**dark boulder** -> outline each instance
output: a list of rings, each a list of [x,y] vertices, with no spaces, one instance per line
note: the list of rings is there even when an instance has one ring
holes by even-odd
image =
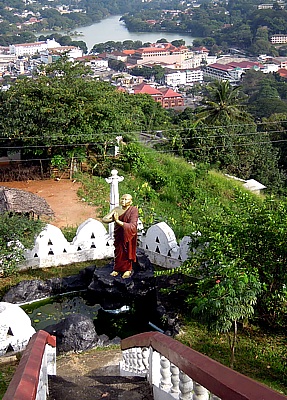
[[[111,344],[119,344],[120,340],[119,338],[114,338],[111,342],[108,337],[109,336],[103,335],[98,336],[95,330],[93,320],[88,317],[81,314],[72,314],[62,321],[56,324],[48,326],[45,331],[57,337],[56,338],[57,353],[70,352],[78,352],[87,350],[99,346],[107,346]]]
[[[113,261],[99,269],[95,269],[92,281],[88,288],[89,301],[94,304],[99,303],[105,309],[109,310],[118,309],[126,305],[130,306],[139,301],[147,304],[151,299],[155,300],[156,297],[154,273],[154,269],[144,251],[138,248],[137,251],[137,260],[133,267],[133,272],[130,278],[123,279],[120,273],[116,278],[110,275],[113,270]]]
[[[3,297],[1,301],[17,304],[22,304],[49,297],[52,297],[61,294],[75,291],[86,290],[92,279],[95,268],[95,265],[84,269],[77,274],[68,277],[48,279],[44,281],[40,280],[26,280],[20,282],[9,290]]]
[[[61,352],[78,351],[83,351],[91,348],[95,346],[97,341],[97,335],[94,326],[93,321],[88,317],[81,314],[72,314],[57,324],[48,326],[45,330],[56,337],[57,350],[60,354]]]

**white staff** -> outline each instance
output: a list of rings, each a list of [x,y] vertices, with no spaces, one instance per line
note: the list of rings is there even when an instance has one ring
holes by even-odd
[[[105,178],[106,182],[110,184],[111,185],[110,190],[110,211],[115,208],[119,206],[119,196],[118,183],[124,180],[124,177],[120,176],[118,176],[118,171],[114,169],[114,170],[111,171],[111,175],[109,178]],[[109,234],[113,239],[114,227],[114,223],[110,223],[109,226]]]

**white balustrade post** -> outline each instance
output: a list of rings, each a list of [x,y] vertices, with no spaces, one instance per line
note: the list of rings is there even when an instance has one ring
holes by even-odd
[[[193,385],[193,392],[194,390],[193,400],[208,400],[209,398],[209,391],[204,387],[198,383],[196,382],[194,382]]]
[[[150,352],[148,348],[147,347],[143,347],[145,348],[142,348],[142,353],[143,363],[144,369],[147,374],[148,377],[149,373],[149,356]]]
[[[143,357],[142,353],[142,349],[143,348],[139,347],[137,349],[137,371],[140,375],[141,374],[144,372]]]
[[[111,171],[111,175],[109,178],[105,178],[106,182],[110,184],[111,185],[110,190],[110,210],[114,209],[115,207],[119,206],[119,196],[118,183],[124,180],[124,177],[120,176],[118,176],[118,171],[114,169],[114,170]],[[114,223],[110,223],[109,226],[109,234],[111,238],[113,238],[114,228]]]
[[[179,368],[173,364],[170,365],[171,377],[171,382],[172,386],[171,389],[171,393],[176,394],[180,393],[179,392]]]
[[[136,348],[132,348],[131,351],[132,361],[131,359],[132,363],[132,371],[133,373],[137,373],[137,350]]]
[[[153,350],[150,350],[150,355],[149,370],[150,372],[149,381],[151,385],[156,385],[154,386],[159,387],[160,383],[160,355],[157,351]]]
[[[159,387],[163,390],[167,392],[169,392],[169,391],[171,387],[171,377],[170,366],[170,362],[166,357],[162,356],[161,355],[160,362],[160,373],[161,377],[160,381],[160,385]]]
[[[193,383],[192,379],[181,371],[180,370],[179,377],[180,380],[179,385],[180,392],[179,399],[182,400],[191,400],[193,395],[192,393],[193,387]]]
[[[129,364],[129,350],[126,350],[122,351],[122,359],[123,369],[128,371],[130,367]]]

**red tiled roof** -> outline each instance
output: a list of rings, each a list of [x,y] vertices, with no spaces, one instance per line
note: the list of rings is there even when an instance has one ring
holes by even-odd
[[[81,57],[77,57],[76,60],[79,61],[83,61],[96,60],[100,60],[100,58],[95,55],[84,55]]]
[[[255,66],[260,67],[258,68],[263,68],[263,65],[258,62],[246,61],[242,61],[238,62],[230,62],[227,64],[233,67],[238,67],[243,69],[252,68]]]
[[[118,56],[126,56],[128,55],[121,51],[114,51],[110,53],[111,55]]]
[[[188,48],[185,46],[176,47],[174,46],[170,43],[159,43],[161,44],[156,44],[152,45],[149,47],[143,47],[136,50],[136,52],[141,53],[145,53],[164,52],[168,51],[171,52],[177,51],[181,50],[186,49]]]
[[[227,64],[213,63],[214,64],[210,64],[209,67],[210,67],[221,70],[227,71],[231,71],[234,67],[231,66]]]
[[[157,95],[162,96],[162,92],[155,88],[145,83],[141,83],[141,84],[134,86],[134,94],[144,94]]]
[[[176,98],[174,97],[178,98],[182,98],[182,95],[181,95],[170,88],[163,88],[159,89],[162,94],[163,94],[164,98],[166,97],[171,98],[171,97]]]
[[[279,68],[281,69],[277,69],[279,70],[277,71],[280,76],[284,78],[287,78],[287,70],[284,68]]]
[[[25,47],[40,46],[46,43],[45,41],[40,41],[38,42],[30,43],[14,44],[15,47]]]
[[[129,49],[131,50],[123,50],[122,53],[124,53],[126,55],[132,55],[137,51],[135,50]]]
[[[119,86],[118,85],[117,90],[121,92],[125,92],[126,93],[127,92],[125,88],[121,86]]]

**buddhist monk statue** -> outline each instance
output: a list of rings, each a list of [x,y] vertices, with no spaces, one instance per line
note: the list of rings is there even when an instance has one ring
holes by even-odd
[[[136,261],[137,232],[138,210],[136,206],[132,206],[132,196],[129,194],[125,194],[121,197],[120,202],[121,206],[116,207],[107,214],[102,220],[102,222],[107,223],[115,222],[114,233],[114,245],[115,249],[114,254],[114,269],[111,275],[115,277],[120,273],[123,273],[122,278],[126,279],[130,277],[132,272],[132,263]]]

